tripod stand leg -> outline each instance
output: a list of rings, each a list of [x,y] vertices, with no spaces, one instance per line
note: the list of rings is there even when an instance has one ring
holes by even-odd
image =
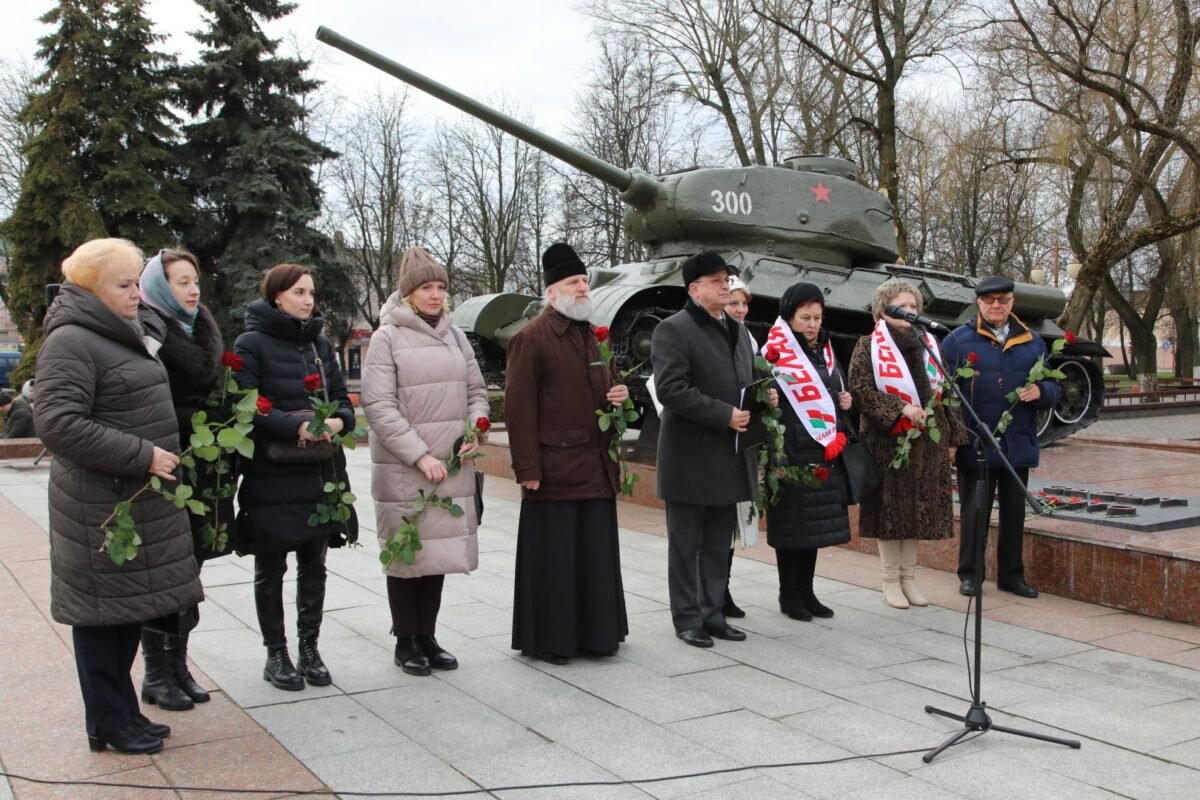
[[[960,722],[965,722],[965,717],[961,715],[956,714],[927,705],[924,710],[927,713],[943,716]]]
[[[1026,731],[1015,729],[993,724],[991,730],[999,731],[1005,733],[1067,746],[1073,749],[1081,749],[1081,742],[1077,740],[1072,740]]]
[[[973,731],[969,728],[963,728],[941,744],[936,748],[923,755],[922,759],[924,763],[929,764],[935,758],[948,748],[954,745],[967,735]],[[951,716],[948,713],[944,716]]]

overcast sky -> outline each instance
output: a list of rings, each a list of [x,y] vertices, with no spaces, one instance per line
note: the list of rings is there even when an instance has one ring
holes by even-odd
[[[266,27],[269,35],[281,39],[293,33],[302,44],[317,47],[314,75],[346,98],[362,97],[378,85],[401,87],[400,82],[314,40],[315,31],[321,24],[463,93],[495,101],[502,95],[552,133],[562,135],[581,84],[586,81],[598,44],[591,34],[591,20],[580,9],[580,0],[441,0],[298,0],[296,10],[284,20]],[[51,30],[37,19],[55,4],[46,0],[0,0],[0,52],[33,60],[38,38]],[[200,49],[188,33],[203,26],[200,9],[192,0],[149,0],[148,11],[158,33],[169,36],[163,48],[190,59]],[[458,112],[413,91],[417,111],[432,122],[432,113],[452,121],[463,117]]]

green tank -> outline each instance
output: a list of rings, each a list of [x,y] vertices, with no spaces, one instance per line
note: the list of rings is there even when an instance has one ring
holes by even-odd
[[[657,425],[645,386],[649,372],[652,331],[659,322],[682,307],[687,297],[679,268],[687,256],[712,249],[738,268],[753,297],[746,324],[760,342],[777,315],[778,299],[787,287],[803,280],[822,287],[826,296],[825,323],[845,364],[855,342],[873,327],[870,303],[878,284],[894,275],[911,280],[922,292],[925,314],[954,328],[975,315],[974,278],[923,265],[898,264],[893,209],[887,197],[862,185],[855,164],[840,158],[807,155],[790,158],[775,166],[697,168],[656,176],[611,165],[507,116],[321,26],[316,38],[549,154],[618,190],[625,204],[624,227],[628,237],[644,244],[652,257],[644,262],[589,268],[595,325],[608,325],[618,369],[639,368],[630,380],[631,394],[650,422],[644,433],[655,434]],[[538,312],[540,299],[517,294],[492,294],[473,298],[456,307],[454,318],[472,340],[490,383],[503,385],[504,348],[509,338]],[[1098,344],[1080,340],[1053,361],[1066,374],[1060,403],[1041,417],[1040,438],[1045,444],[1086,426],[1097,419],[1104,392],[1102,373],[1092,357],[1107,354]],[[1014,312],[1050,343],[1064,334],[1054,321],[1063,311],[1067,298],[1058,288],[1018,283]]]

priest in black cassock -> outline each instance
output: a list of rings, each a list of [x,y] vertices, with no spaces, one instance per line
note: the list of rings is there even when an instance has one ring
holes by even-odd
[[[592,308],[586,268],[570,245],[556,242],[542,256],[545,289],[545,310],[511,339],[507,348],[505,415],[514,473],[523,490],[517,547],[512,648],[558,665],[579,654],[613,655],[628,632],[620,565],[616,510],[620,473],[607,453],[611,433],[599,431],[597,408],[620,405],[628,396],[628,387],[615,383],[611,366],[601,364],[596,331],[589,321]]]

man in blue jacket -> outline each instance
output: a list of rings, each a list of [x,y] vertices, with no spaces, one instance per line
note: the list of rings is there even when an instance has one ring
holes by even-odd
[[[942,345],[944,361],[951,376],[959,366],[970,363],[979,374],[969,379],[957,378],[958,384],[984,424],[994,433],[1004,412],[1011,408],[1012,421],[996,439],[1021,481],[1017,483],[1003,466],[999,453],[987,452],[986,493],[989,520],[993,499],[999,494],[999,536],[997,544],[997,588],[1028,598],[1036,598],[1039,592],[1025,581],[1022,551],[1025,510],[1025,492],[1030,468],[1038,467],[1037,410],[1054,408],[1061,390],[1053,379],[1029,383],[1029,372],[1040,357],[1049,358],[1044,341],[1013,314],[1014,281],[1001,276],[991,276],[980,281],[976,288],[978,315],[948,335]],[[976,535],[986,535],[986,531],[975,532],[975,487],[981,476],[976,463],[976,432],[971,430],[972,444],[957,451],[961,534],[958,572],[961,595],[972,595],[975,590]],[[1019,391],[1015,405],[1006,395],[1015,390]]]

